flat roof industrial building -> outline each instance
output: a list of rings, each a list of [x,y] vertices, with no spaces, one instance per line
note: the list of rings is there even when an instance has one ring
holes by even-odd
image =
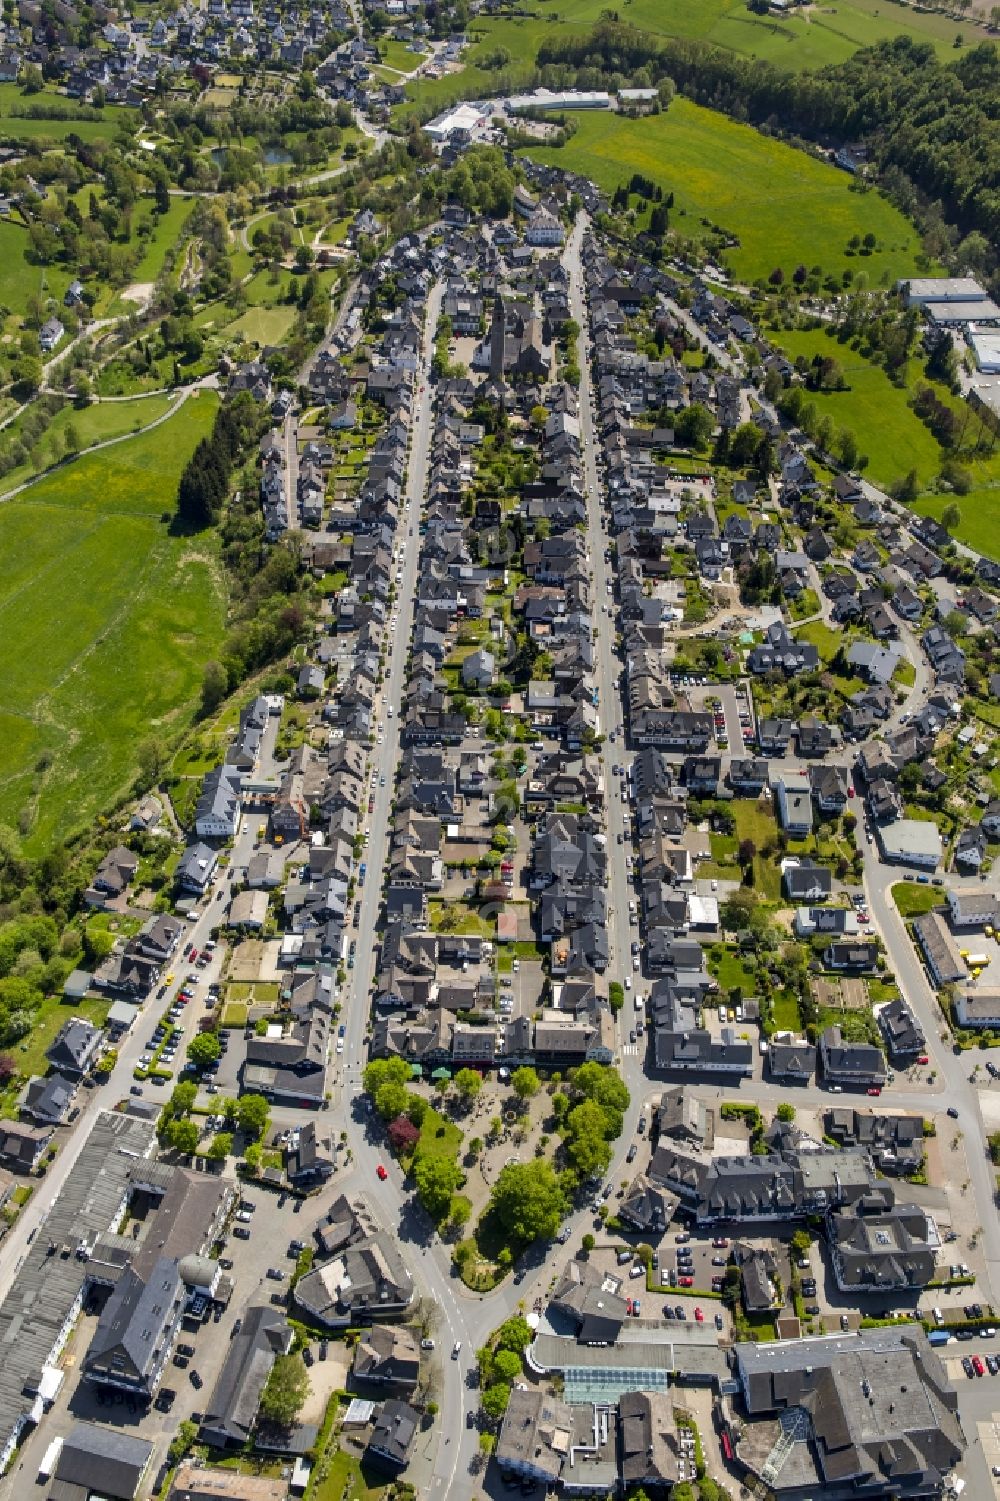
[[[507,100],[505,106],[508,113],[519,113],[534,109],[549,111],[592,109],[607,109],[611,107],[611,95],[601,91],[588,92],[572,91],[553,92],[546,89],[539,89],[530,94],[513,96]]]
[[[890,863],[911,864],[928,869],[935,869],[942,857],[942,841],[937,825],[929,821],[914,819],[900,819],[890,824],[877,827],[877,835],[884,859]]]
[[[931,277],[927,278],[914,278],[900,282],[898,286],[905,288],[908,305],[922,305],[929,302],[972,302],[983,300],[987,295],[983,288],[973,277]]]

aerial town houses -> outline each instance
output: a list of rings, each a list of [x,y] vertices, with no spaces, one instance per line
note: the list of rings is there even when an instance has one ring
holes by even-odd
[[[947,539],[914,522],[909,535],[843,493],[880,545],[855,549],[856,588],[824,571],[836,545],[809,510],[821,484],[806,454],[783,440],[768,514],[752,480],[721,525],[713,466],[672,465],[676,421],[696,402],[728,433],[750,412],[741,378],[679,360],[671,277],[585,234],[582,248],[605,519],[613,541],[614,591],[595,591],[581,392],[566,375],[568,184],[535,166],[508,222],[488,232],[446,204],[444,237],[404,236],[361,271],[307,378],[324,433],[295,449],[291,393],[276,392],[264,358],[231,369],[228,385],[265,403],[274,426],[259,446],[260,505],[268,538],[301,532],[303,568],[334,586],[284,693],[252,697],[197,791],[166,912],[128,923],[85,984],[112,1002],[107,1029],[69,1015],[0,1138],[4,1167],[33,1172],[91,1087],[104,1046],[167,990],[192,947],[185,924],[211,913],[226,951],[266,949],[273,1008],[238,1009],[226,1030],[234,1094],[265,1097],[282,1116],[256,1183],[159,1156],[151,1102],[132,1098],[99,1117],[0,1307],[13,1351],[0,1403],[5,1461],[67,1382],[170,1410],[164,1383],[203,1324],[227,1317],[229,1338],[198,1411],[199,1439],[215,1450],[277,1452],[305,1464],[317,1431],[274,1434],[260,1413],[271,1371],[296,1348],[299,1323],[325,1344],[357,1330],[350,1379],[368,1394],[363,1452],[388,1474],[417,1473],[421,1363],[434,1349],[415,1335],[420,1261],[362,1196],[333,1182],[320,1210],[305,1200],[344,1170],[339,1134],[348,979],[369,936],[376,950],[366,1057],[403,1059],[421,1086],[471,1067],[492,1084],[524,1065],[561,1077],[590,1062],[666,1083],[646,1135],[646,1101],[617,1198],[603,1185],[605,1244],[559,1270],[496,1435],[495,1459],[505,1476],[586,1493],[695,1479],[697,1446],[681,1392],[706,1389],[727,1462],[776,1494],[939,1495],[967,1446],[928,1311],[885,1328],[846,1326],[833,1310],[874,1296],[901,1310],[968,1276],[944,1265],[942,1234],[924,1193],[930,1125],[912,1112],[855,1107],[926,1061],[928,1029],[902,994],[873,1006],[868,996],[888,981],[882,940],[814,832],[856,809],[874,833],[868,856],[929,881],[946,856],[938,827],[913,816],[909,766],[928,779],[953,730],[966,655],[924,608]],[[808,951],[808,1026],[766,1030],[767,999],[718,979],[732,881],[716,856],[737,840],[714,822],[735,799],[773,823],[787,946]],[[726,637],[728,710],[672,665],[690,588],[706,596],[731,568],[773,556],[785,617]],[[1000,1025],[1000,1003],[971,960],[997,915],[995,900],[951,884],[908,930],[934,987],[957,986],[952,1016],[962,1029]],[[219,1],[156,23],[155,45],[231,50],[306,56],[336,14],[272,19]],[[858,626],[845,660],[859,681],[835,724],[811,711],[790,718],[783,692],[817,675],[819,650],[797,633],[787,606],[810,588]],[[748,1143],[697,1090],[720,1085],[742,1105],[765,1075],[813,1107],[816,1084],[836,1095],[814,1137],[779,1116]],[[115,1463],[140,1488],[152,1448],[111,1454],[108,1440],[77,1430],[63,1446],[56,1482],[88,1492],[94,1465]],[[276,1224],[280,1193],[305,1211],[287,1294],[281,1268],[245,1270],[253,1224]],[[86,889],[88,907],[126,916],[141,863],[124,843],[106,850]],[[791,1236],[807,1229],[831,1294],[811,1314],[786,1299]],[[1000,829],[995,799],[984,798],[947,851],[956,871],[979,872]],[[692,316],[713,337],[756,337],[747,317],[708,287],[696,287]],[[393,704],[385,693],[408,561],[417,571],[403,695]],[[681,1247],[694,1241],[717,1338],[688,1338],[670,1288],[703,1316]],[[908,630],[934,686],[904,723],[895,694]],[[598,673],[598,642],[608,629],[620,634],[621,741]],[[425,349],[437,307],[464,356],[425,388]],[[350,99],[373,59],[350,43],[322,69],[330,89]],[[613,862],[628,861],[630,956],[613,949]],[[364,429],[369,440],[357,482],[342,482],[337,436]],[[416,430],[426,412],[430,448],[422,504],[409,503]],[[392,794],[385,851],[368,846],[369,816],[383,787]],[[92,1323],[73,1374],[59,1359],[83,1309]],[[516,984],[522,946],[540,956],[541,981],[526,998]],[[358,900],[368,881],[380,891],[378,931],[362,932]],[[496,422],[513,434],[516,476],[496,469]],[[781,1337],[755,1342],[733,1318],[734,1303]],[[640,316],[665,335],[662,359],[634,335]],[[401,730],[398,762],[380,754],[391,717]],[[612,778],[628,808],[623,828],[608,814]],[[213,1067],[197,1078],[207,1110],[218,1087]],[[294,712],[307,728],[277,750]],[[447,908],[480,918],[451,932]],[[991,595],[969,605],[988,624]]]

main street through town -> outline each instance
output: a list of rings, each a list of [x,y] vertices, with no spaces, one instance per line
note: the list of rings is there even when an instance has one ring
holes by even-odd
[[[420,1294],[436,1305],[435,1335],[441,1378],[438,1446],[427,1494],[467,1501],[478,1488],[474,1472],[479,1436],[465,1421],[478,1402],[474,1386],[475,1352],[497,1325],[547,1287],[556,1269],[551,1250],[529,1255],[523,1282],[508,1279],[490,1295],[473,1294],[456,1277],[449,1250],[405,1188],[400,1171],[385,1150],[381,1130],[365,1107],[361,1080],[377,945],[381,868],[388,852],[393,784],[399,757],[399,718],[413,612],[419,547],[418,517],[426,483],[432,419],[427,373],[442,294],[438,285],[429,298],[415,404],[402,539],[402,582],[397,592],[398,618],[378,714],[385,738],[375,753],[374,802],[367,853],[370,876],[363,889],[356,963],[345,995],[347,1046],[333,1109],[348,1135],[353,1165],[328,1191],[366,1198],[380,1224],[397,1231]],[[617,843],[628,812],[613,765],[629,760],[624,745],[614,613],[603,608],[612,602],[613,568],[608,564],[590,373],[590,335],[580,252],[587,219],[580,215],[563,257],[570,279],[570,312],[581,329],[579,408],[593,588],[593,616],[608,837],[608,922],[611,952],[610,978],[631,976],[629,902],[633,895],[625,858],[631,842]],[[891,1089],[891,1103],[902,1110],[926,1113],[929,1099],[954,1106],[966,1144],[969,1176],[986,1259],[988,1285],[979,1290],[985,1300],[1000,1286],[1000,1232],[993,1205],[993,1175],[985,1153],[978,1095],[967,1061],[953,1054],[943,1031],[936,1001],[893,902],[890,888],[902,875],[881,865],[874,845],[866,843],[864,880],[874,922],[885,940],[890,968],[924,1026],[936,1080],[901,1081]],[[608,1174],[609,1183],[620,1180],[641,1111],[658,1097],[663,1087],[644,1075],[645,1046],[626,1044],[636,1014],[632,989],[619,1019],[619,1066],[633,1098]],[[743,1081],[739,1094],[774,1109],[787,1095],[785,1088],[763,1081]],[[804,1106],[825,1107],[828,1093],[814,1085],[795,1094]],[[573,1244],[591,1224],[591,1213],[583,1207],[569,1221]],[[717,1102],[733,1090],[698,1085],[699,1093]],[[376,1176],[379,1163],[389,1171],[385,1182]],[[921,697],[927,690],[926,676],[917,679]]]

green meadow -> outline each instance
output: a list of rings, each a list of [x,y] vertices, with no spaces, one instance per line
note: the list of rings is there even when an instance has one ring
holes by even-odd
[[[864,273],[869,285],[885,284],[914,271],[921,246],[916,229],[876,191],[852,192],[852,179],[846,174],[757,131],[678,96],[664,113],[635,120],[605,113],[580,115],[576,133],[563,148],[532,148],[527,154],[588,176],[609,194],[637,170],[675,195],[670,226],[683,235],[698,239],[705,219],[738,237],[741,244],[724,255],[732,274],[745,282],[764,277],[780,265],[788,275],[801,263],[838,275],[848,268]],[[850,237],[872,232],[878,249],[863,260],[847,252]]]
[[[224,597],[212,540],[170,534],[177,482],[193,446],[210,430],[217,399],[203,392],[157,429],[71,463],[0,507],[0,547],[5,563],[0,602],[0,821],[22,829],[29,849],[40,849],[85,823],[125,793],[137,769],[137,747],[146,736],[169,735],[186,721],[198,693],[204,663],[218,648],[224,625]]]

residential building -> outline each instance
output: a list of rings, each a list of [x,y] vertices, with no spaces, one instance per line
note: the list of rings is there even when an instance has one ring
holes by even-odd
[[[394,1326],[375,1324],[362,1332],[354,1349],[352,1372],[356,1381],[376,1383],[410,1389],[416,1387],[420,1371],[420,1352],[416,1337],[411,1330],[401,1325]]]
[[[807,858],[789,857],[781,861],[781,870],[786,893],[789,898],[797,903],[805,901],[822,901],[832,894],[832,873],[828,867],[819,865]]]
[[[953,928],[980,928],[988,925],[1000,928],[1000,899],[992,890],[967,888],[951,889],[946,892],[950,921]]]
[[[935,1249],[937,1234],[925,1211],[912,1204],[884,1203],[882,1195],[872,1194],[872,1202],[861,1201],[847,1210],[831,1214],[826,1221],[826,1234],[832,1268],[838,1287],[844,1292],[902,1292],[925,1287],[935,1276]]]
[[[955,1016],[959,1025],[965,1028],[986,1028],[995,1029],[1000,1026],[1000,987],[975,987],[959,991],[955,1001]]]
[[[628,1312],[619,1277],[603,1272],[589,1262],[572,1259],[566,1265],[550,1296],[550,1306],[573,1321],[579,1343],[600,1345],[615,1344]]]
[[[558,1482],[573,1429],[572,1410],[568,1404],[538,1388],[526,1389],[516,1386],[511,1392],[494,1455],[502,1472],[549,1487]]]
[[[175,874],[176,882],[181,892],[199,897],[205,893],[214,875],[218,861],[218,853],[202,842],[198,842],[186,849],[177,867]]]
[[[78,1078],[89,1070],[100,1052],[103,1040],[103,1031],[83,1018],[73,1017],[64,1023],[45,1055],[52,1068],[67,1076]]]
[[[159,1256],[145,1274],[129,1265],[121,1273],[104,1308],[82,1365],[85,1379],[100,1387],[123,1392],[147,1402],[152,1399],[160,1382],[184,1312],[186,1293],[177,1260]]]
[[[824,1030],[819,1039],[819,1054],[824,1081],[829,1086],[837,1085],[842,1088],[863,1089],[883,1087],[886,1081],[886,1072],[884,1056],[879,1048],[867,1043],[853,1043],[844,1041],[840,1027],[832,1024]]]
[[[195,811],[194,828],[199,839],[234,839],[238,833],[240,818],[240,786],[243,773],[237,765],[225,763],[206,773]]]
[[[817,1054],[816,1046],[804,1041],[777,1041],[772,1039],[768,1045],[767,1059],[770,1076],[779,1082],[808,1084],[815,1073]]]
[[[296,1283],[294,1300],[314,1322],[329,1328],[347,1327],[400,1315],[406,1312],[413,1298],[412,1278],[402,1259],[396,1238],[387,1231],[378,1230],[370,1235],[361,1234],[339,1249],[332,1259],[317,1265]]]
[[[890,1059],[899,1066],[906,1067],[913,1063],[914,1058],[924,1052],[926,1045],[925,1035],[911,1008],[902,997],[898,997],[878,1010],[878,1022],[886,1041]]]
[[[781,824],[785,832],[795,837],[801,837],[811,833],[813,826],[813,815],[809,772],[803,769],[783,767],[773,779]]]
[[[365,1453],[367,1461],[377,1467],[392,1474],[400,1474],[409,1462],[419,1428],[420,1416],[407,1402],[391,1399],[383,1403],[369,1438]]]

